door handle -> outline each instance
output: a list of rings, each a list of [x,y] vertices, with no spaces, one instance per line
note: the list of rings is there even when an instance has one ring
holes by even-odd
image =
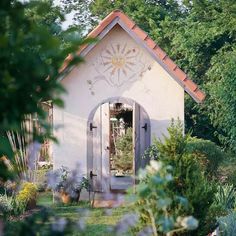
[[[91,180],[94,176],[98,176],[95,174],[93,174],[93,171],[90,171],[90,178]]]

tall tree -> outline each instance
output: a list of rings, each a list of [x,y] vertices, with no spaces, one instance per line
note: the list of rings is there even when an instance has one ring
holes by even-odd
[[[222,48],[217,55],[214,56],[211,61],[212,65],[207,74],[209,80],[206,85],[207,92],[210,95],[207,101],[206,111],[208,111],[209,116],[214,126],[216,127],[217,135],[220,141],[224,146],[229,147],[236,153],[236,44],[233,45],[228,45]],[[220,130],[221,132],[217,131]]]
[[[201,105],[196,105],[188,98],[186,102],[187,106],[187,114],[186,119],[188,127],[193,129],[193,133],[201,137],[211,139],[214,141],[220,142],[223,147],[230,147],[232,151],[236,151],[236,134],[234,122],[234,118],[236,113],[235,106],[234,92],[236,88],[234,81],[236,80],[233,63],[235,53],[236,39],[236,2],[231,0],[219,0],[215,1],[205,0],[200,1],[185,1],[185,5],[183,5],[183,9],[186,14],[175,21],[166,18],[162,23],[163,34],[172,39],[168,51],[171,55],[178,63],[190,76],[194,81],[201,85],[207,94],[206,101]]]
[[[72,25],[78,25],[86,32],[96,25],[96,24],[113,10],[119,9],[123,11],[136,21],[141,28],[148,32],[151,36],[155,38],[160,37],[161,30],[160,29],[160,23],[167,15],[172,18],[176,18],[181,14],[180,7],[177,0],[118,0],[114,1],[110,0],[106,1],[107,0],[90,0],[86,1],[80,0],[76,1],[72,0],[60,0],[65,13],[73,15],[73,21]]]
[[[103,18],[113,10],[118,9],[122,10],[138,24],[144,31],[148,32],[151,37],[156,40],[164,42],[165,37],[162,34],[162,27],[160,23],[167,17],[174,19],[178,18],[181,13],[181,9],[178,3],[178,1],[174,0],[127,0],[129,1],[121,0],[115,1],[109,0],[111,1],[101,0],[94,0],[90,5],[90,9],[93,15],[99,17],[100,19]]]
[[[76,27],[77,31],[82,35],[86,35],[88,32],[93,26],[94,25],[98,23],[98,17],[94,16],[93,15],[90,10],[90,6],[93,0],[86,0],[88,1],[80,0],[76,0],[78,1],[72,0],[59,0],[58,4],[59,3],[62,9],[64,14],[70,18],[70,22],[69,20],[68,25],[69,28]]]

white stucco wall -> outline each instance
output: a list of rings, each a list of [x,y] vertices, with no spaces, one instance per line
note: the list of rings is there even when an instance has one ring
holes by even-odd
[[[65,104],[65,109],[60,109],[54,108],[54,119],[55,135],[58,139],[60,145],[54,144],[53,149],[54,168],[58,168],[62,165],[75,168],[76,163],[80,163],[80,169],[86,174],[87,162],[87,120],[91,112],[98,104],[107,99],[113,97],[120,97],[129,98],[135,101],[145,109],[150,118],[151,124],[151,133],[152,137],[161,137],[169,125],[172,118],[177,119],[184,120],[184,90],[150,55],[147,51],[140,46],[120,27],[116,26],[86,55],[85,62],[72,70],[62,81],[63,86],[67,89],[67,94],[63,97]],[[113,71],[114,65],[124,69],[125,73],[121,69],[119,74],[117,69]],[[110,57],[113,57],[113,62],[111,63]]]

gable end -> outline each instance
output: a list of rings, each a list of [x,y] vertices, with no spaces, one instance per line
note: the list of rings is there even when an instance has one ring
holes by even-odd
[[[97,38],[102,39],[117,23],[132,37],[137,41],[141,42],[141,43],[149,52],[162,67],[173,77],[196,102],[202,102],[205,98],[205,93],[199,89],[198,85],[188,78],[187,74],[179,68],[157,44],[148,36],[146,32],[139,28],[129,17],[119,10],[115,10],[102,20],[98,26],[88,34],[87,38]],[[97,44],[92,44],[90,45],[84,45],[76,54],[84,56]],[[70,54],[66,59],[60,71],[64,71],[67,69],[68,63],[72,58]]]

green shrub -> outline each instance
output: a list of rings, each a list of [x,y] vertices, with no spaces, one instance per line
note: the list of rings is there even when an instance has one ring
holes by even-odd
[[[184,209],[185,211],[188,207],[188,201],[183,197],[178,195],[169,188],[169,183],[173,182],[174,179],[171,173],[172,171],[171,166],[167,166],[160,162],[152,160],[145,170],[141,170],[139,173],[139,178],[140,182],[136,188],[136,209],[138,212],[141,220],[141,224],[139,224],[139,230],[148,225],[150,226],[153,233],[153,235],[176,235],[177,232],[185,232],[189,230],[195,230],[198,226],[198,222],[191,216],[186,217],[186,214],[179,214],[179,209]]]
[[[191,232],[191,235],[203,235],[209,233],[210,225],[206,221],[208,212],[210,207],[213,202],[216,189],[214,184],[206,178],[204,168],[202,168],[202,163],[200,163],[198,158],[196,158],[196,153],[190,152],[189,149],[188,142],[190,139],[190,134],[184,135],[183,132],[183,128],[180,122],[176,124],[172,123],[168,130],[169,134],[168,136],[164,136],[163,141],[159,140],[155,140],[154,143],[158,152],[157,159],[168,165],[173,166],[173,171],[174,181],[169,184],[169,189],[175,194],[187,198],[189,202],[189,205],[188,209],[180,208],[178,214],[192,215],[199,220],[200,226],[198,232]]]
[[[112,155],[112,157],[114,160],[114,164],[116,169],[120,169],[125,171],[130,170],[132,170],[133,164],[133,147],[132,132],[132,128],[128,128],[125,134],[117,139],[116,144],[116,152],[118,152],[114,155]]]
[[[224,160],[230,157],[224,152],[214,143],[208,140],[200,139],[195,137],[191,137],[190,134],[183,135],[183,128],[180,122],[175,123],[173,122],[168,130],[169,134],[168,136],[164,136],[164,140],[162,141],[155,139],[154,141],[154,145],[151,145],[149,149],[145,153],[144,158],[147,157],[154,160],[158,160],[159,155],[163,157],[167,156],[173,156],[185,154],[190,154],[193,158],[197,160],[202,170],[208,178],[218,177],[218,173],[217,171],[219,167],[223,160]],[[166,145],[161,145],[164,143]]]
[[[208,140],[206,140],[188,136],[186,147],[186,152],[194,155],[196,159],[198,159],[206,174],[208,177],[216,176],[219,165],[222,161],[226,155],[216,144]]]

